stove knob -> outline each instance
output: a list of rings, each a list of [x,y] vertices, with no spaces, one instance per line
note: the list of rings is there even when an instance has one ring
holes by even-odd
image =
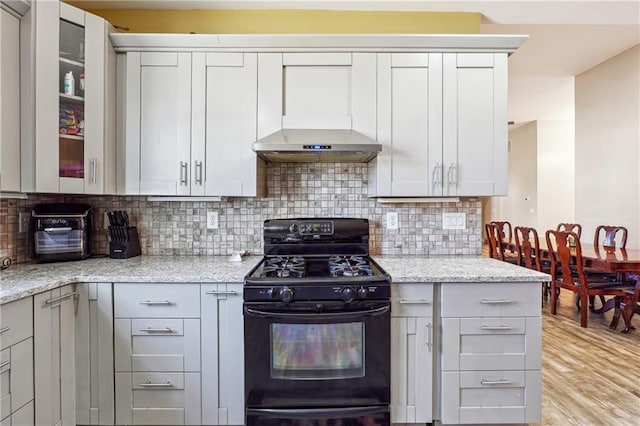
[[[358,290],[358,296],[361,298],[366,298],[368,293],[367,289],[364,287],[360,287]]]
[[[297,225],[295,223],[290,225],[289,230],[292,233],[296,233],[298,229]]]
[[[268,298],[273,298],[274,296],[274,292],[273,288],[270,288],[266,290],[266,294]]]
[[[350,302],[353,300],[355,293],[353,288],[351,287],[344,287],[341,291],[342,295],[342,299],[346,302]]]
[[[290,302],[293,298],[293,291],[290,287],[285,287],[280,290],[279,295],[281,301],[286,303]]]

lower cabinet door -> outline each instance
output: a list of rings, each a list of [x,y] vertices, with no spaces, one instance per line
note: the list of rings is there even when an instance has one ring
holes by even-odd
[[[200,373],[179,373],[155,372],[129,373],[115,373],[116,411],[116,424],[121,425],[201,425],[201,378]]]
[[[0,426],[31,426],[35,424],[34,413],[34,401],[32,400],[27,404],[20,408],[11,415],[6,418],[0,422]]]
[[[433,370],[433,330],[431,318],[400,317],[391,319],[391,423],[430,423],[434,420],[432,414]]]

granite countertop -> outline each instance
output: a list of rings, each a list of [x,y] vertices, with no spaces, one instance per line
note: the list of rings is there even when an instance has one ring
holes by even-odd
[[[243,282],[245,276],[260,260],[261,256],[244,257],[241,262],[230,262],[228,256],[186,256],[182,257],[160,256],[139,256],[129,259],[121,260],[106,258],[91,259],[78,261],[41,264],[29,263],[14,265],[0,273],[0,304],[5,303],[59,287],[67,284],[85,282],[111,282],[115,283],[134,282],[173,283]],[[384,256],[373,256],[379,265],[389,273],[394,282],[540,282],[550,280],[548,275],[481,256],[396,257]]]

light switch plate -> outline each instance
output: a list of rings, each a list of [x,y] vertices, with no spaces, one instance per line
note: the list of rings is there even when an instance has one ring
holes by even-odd
[[[218,229],[218,212],[212,211],[208,211],[207,214],[207,229]]]
[[[19,233],[28,232],[31,214],[30,212],[19,212],[19,227],[18,231]]]
[[[442,215],[443,226],[442,230],[466,230],[466,213],[453,213],[443,212]]]

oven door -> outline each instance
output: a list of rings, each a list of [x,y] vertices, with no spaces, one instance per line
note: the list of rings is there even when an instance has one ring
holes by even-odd
[[[390,303],[386,301],[366,301],[347,304],[340,302],[296,302],[288,304],[274,303],[244,303],[245,351],[245,395],[247,408],[286,408],[371,407],[388,406],[390,399]]]

